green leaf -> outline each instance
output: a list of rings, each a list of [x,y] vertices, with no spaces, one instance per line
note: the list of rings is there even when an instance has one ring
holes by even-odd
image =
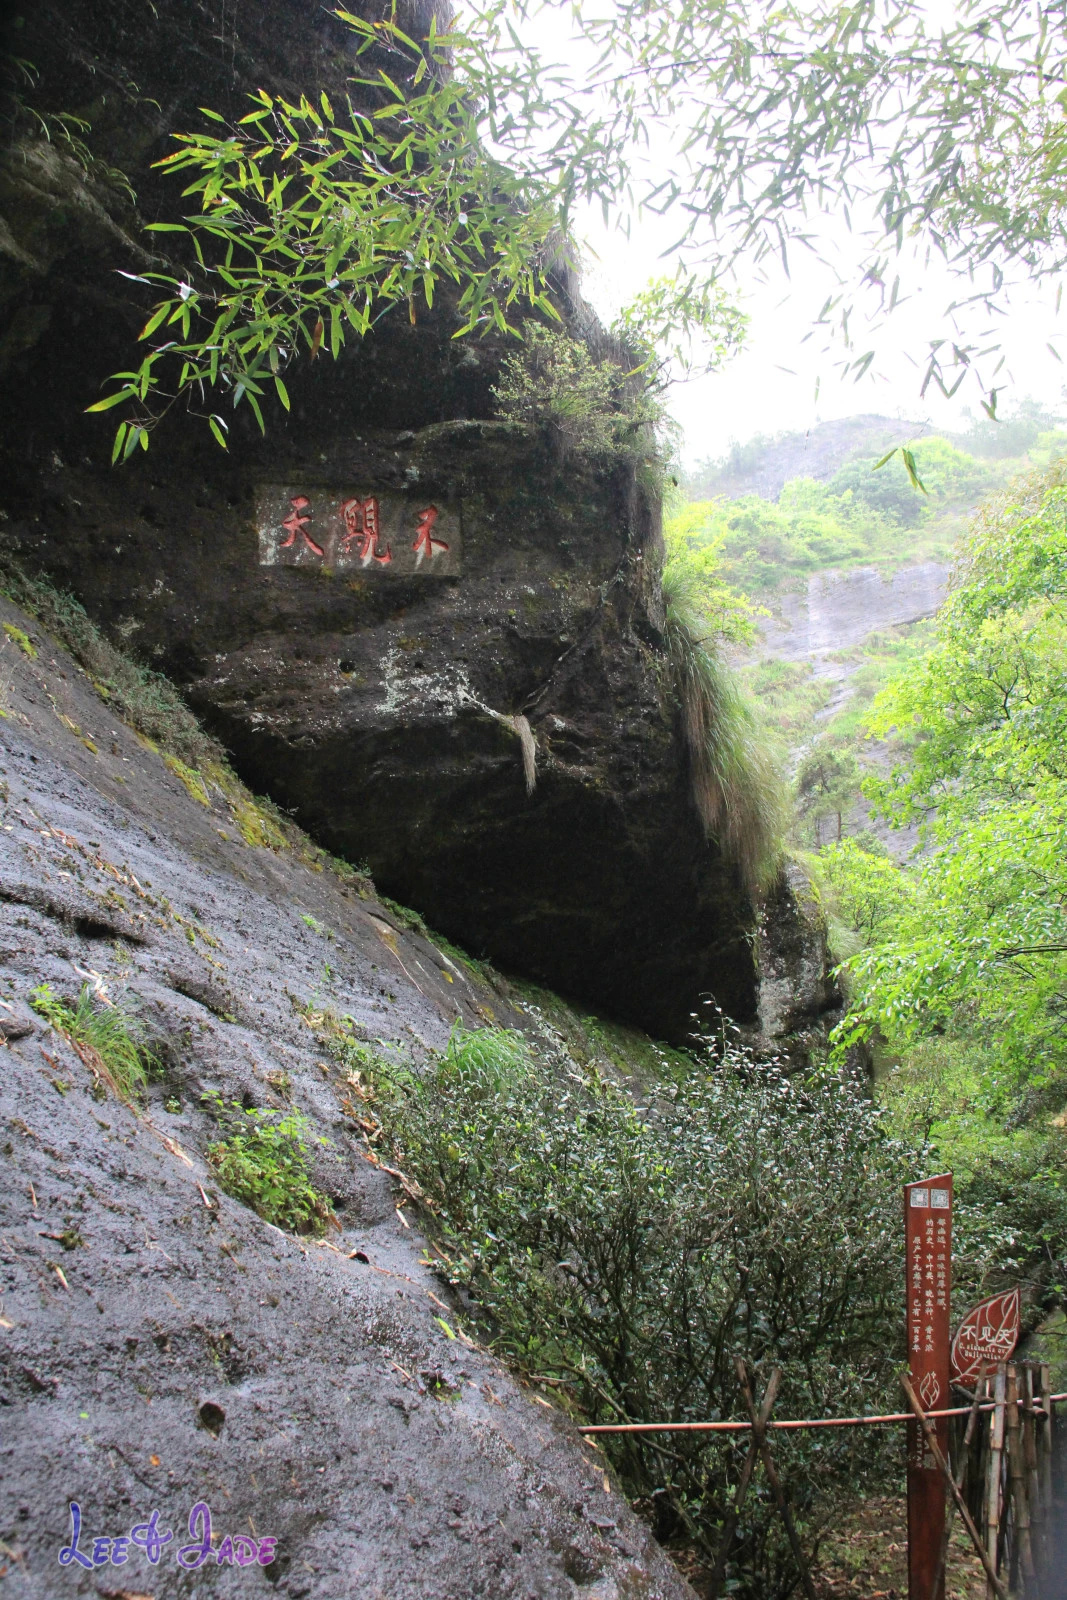
[[[166,301],[157,308],[138,336],[139,340],[143,340],[147,338],[164,322],[173,305],[173,301]]]
[[[225,426],[221,419],[214,415],[210,415],[208,419],[209,427],[218,444],[224,449],[228,448],[227,441],[223,430]]]
[[[928,494],[926,487],[919,476],[914,455],[911,450],[902,447],[900,453],[912,487],[919,489],[924,494]]]
[[[280,375],[275,375],[274,380],[277,392],[282,404],[287,412],[291,409],[288,393],[285,385]]]
[[[103,412],[135,396],[138,390],[133,386],[126,386],[125,388],[86,408],[86,413]]]

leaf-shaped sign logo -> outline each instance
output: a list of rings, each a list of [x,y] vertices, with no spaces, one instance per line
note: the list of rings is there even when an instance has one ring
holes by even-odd
[[[976,1379],[983,1361],[990,1367],[1011,1358],[1018,1340],[1020,1320],[1020,1290],[1016,1287],[980,1303],[969,1311],[962,1321],[953,1339],[951,1349],[951,1379],[954,1384],[967,1385]]]
[[[926,1409],[931,1410],[935,1408],[940,1395],[940,1383],[935,1373],[927,1370],[919,1385],[919,1395]]]

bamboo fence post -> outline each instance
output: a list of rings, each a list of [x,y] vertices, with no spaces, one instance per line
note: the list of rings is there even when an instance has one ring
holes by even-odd
[[[1021,1398],[1018,1366],[1013,1363],[1008,1366],[1007,1379],[1007,1453],[1013,1517],[1013,1574],[1020,1579],[1024,1590],[1032,1591],[1035,1573],[1032,1543],[1027,1477],[1019,1402]]]
[[[928,1448],[938,1468],[946,1480],[972,1543],[986,1571],[987,1578],[992,1585],[997,1600],[1009,1600],[1008,1589],[996,1572],[973,1521],[947,1461],[941,1451],[935,1430],[925,1413],[907,1377],[902,1374],[900,1380],[910,1407],[920,1425]]]
[[[1000,1562],[1003,1454],[1005,1427],[1006,1370],[1004,1363],[998,1363],[994,1387],[994,1408],[990,1421],[989,1444],[986,1484],[986,1544],[989,1560],[995,1572],[999,1572]],[[994,1600],[995,1584],[991,1578],[987,1584],[987,1600]]]
[[[709,1587],[709,1600],[717,1600],[724,1580],[727,1560],[739,1517],[759,1454],[759,1433],[754,1425],[748,1451],[732,1504],[725,1519]],[[756,1420],[760,1431],[764,1430],[769,1419],[781,1377],[781,1370],[776,1368],[772,1371]]]
[[[753,1440],[757,1441],[765,1472],[788,1537],[807,1600],[818,1600],[792,1515],[766,1435],[765,1426],[759,1421],[745,1361],[738,1356],[735,1365],[753,1426]]]
[[[1051,1373],[1049,1364],[1042,1364],[1040,1368],[1041,1424],[1039,1431],[1039,1447],[1041,1490],[1047,1517],[1051,1517],[1053,1499],[1052,1486],[1052,1444],[1053,1410],[1051,1398]]]
[[[1037,1419],[1034,1408],[1039,1379],[1038,1371],[1032,1363],[1026,1363],[1022,1368],[1022,1393],[1021,1424],[1024,1464],[1030,1515],[1031,1541],[1035,1574],[1043,1570],[1045,1562],[1045,1514],[1040,1489],[1037,1448]]]

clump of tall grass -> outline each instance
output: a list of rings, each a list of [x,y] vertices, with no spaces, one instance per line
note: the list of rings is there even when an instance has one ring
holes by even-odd
[[[693,796],[705,828],[736,866],[751,893],[767,887],[778,870],[787,819],[786,787],[778,753],[755,705],[736,674],[715,648],[710,624],[702,618],[695,580],[682,564],[668,563],[663,575],[667,643],[689,754]]]
[[[15,604],[35,617],[43,628],[72,654],[104,701],[136,731],[195,768],[206,760],[223,761],[222,748],[203,730],[170,681],[160,673],[135,662],[111,644],[74,597],[54,586],[46,577],[28,574],[10,555],[0,552],[0,590]]]
[[[129,1101],[144,1089],[152,1054],[141,1026],[129,1013],[99,995],[88,983],[83,986],[75,1003],[59,997],[46,982],[31,991],[30,1002],[33,1009],[68,1039],[76,1053],[98,1082],[106,1083],[121,1099]]]

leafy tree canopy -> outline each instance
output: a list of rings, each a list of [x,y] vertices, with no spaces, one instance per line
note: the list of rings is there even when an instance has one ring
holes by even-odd
[[[1067,867],[1063,847],[1067,818],[1067,494],[1057,469],[995,498],[981,515],[961,562],[955,588],[939,615],[934,648],[877,698],[869,723],[871,733],[905,739],[906,759],[885,778],[868,778],[864,791],[893,822],[921,821],[931,848],[912,877],[910,897],[884,936],[849,963],[855,991],[854,1028],[879,1028],[892,1044],[959,1027],[985,1038],[1005,1083],[1053,1086],[1067,1065]]]
[[[525,0],[522,15],[565,10],[576,33],[599,53],[592,73],[539,70],[536,102],[524,89],[534,52],[513,42],[509,87],[521,109],[508,138],[525,152],[550,130],[576,172],[575,193],[595,190],[606,207],[631,198],[674,218],[676,245],[695,272],[721,279],[729,268],[777,253],[787,265],[792,245],[818,245],[813,214],[829,207],[847,224],[874,224],[862,277],[892,310],[901,292],[894,261],[909,240],[922,239],[967,280],[959,306],[995,299],[1012,267],[1034,275],[1059,271],[1067,240],[1062,184],[1067,138],[1063,117],[1067,59],[1063,4],[1030,6],[1021,0],[960,0],[943,22],[918,0],[867,0],[779,6],[767,0],[744,6],[727,0],[684,0],[670,7],[626,0],[592,11],[569,0]],[[954,393],[979,352],[962,342],[937,344],[929,351],[926,379]],[[850,296],[835,283],[820,314],[848,335]],[[874,350],[856,351],[849,364],[858,377],[874,359]],[[653,154],[670,145],[670,161],[640,159],[651,132]],[[502,0],[487,0],[482,16],[500,18],[507,9]],[[971,280],[981,264],[990,270],[981,284]],[[984,404],[995,413],[995,391]]]

